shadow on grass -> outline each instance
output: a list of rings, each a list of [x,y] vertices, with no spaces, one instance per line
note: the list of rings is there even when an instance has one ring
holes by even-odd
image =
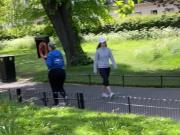
[[[114,85],[127,86],[138,86],[142,87],[146,86],[155,87],[161,87],[161,80],[160,76],[175,75],[175,76],[179,75],[180,76],[180,69],[174,70],[148,70],[136,69],[133,67],[129,65],[125,64],[118,64],[118,69],[115,70],[111,69],[110,84]],[[43,82],[47,82],[48,80],[48,71],[46,66],[43,60],[37,58],[36,50],[25,50],[16,55],[16,66],[17,78],[32,78],[33,81]],[[95,84],[101,84],[102,80],[100,76],[98,75],[93,75],[93,65],[91,64],[92,65],[80,66],[66,67],[67,77],[66,82],[70,83],[74,83]],[[180,77],[165,77],[163,79],[163,87],[180,87]],[[147,76],[159,76],[157,77],[126,77],[123,81],[122,75],[128,76],[129,75],[135,75],[140,76],[138,75]],[[91,78],[87,75],[92,75]]]
[[[55,135],[53,134],[62,135],[86,135],[84,134],[93,135],[114,135],[127,134],[134,135],[143,134],[147,134],[151,131],[151,134],[169,134],[178,133],[180,128],[179,127],[180,125],[169,119],[164,119],[132,115],[124,115],[90,112],[86,110],[82,110],[71,108],[53,107],[55,108],[42,108],[30,105],[26,106],[24,105],[10,104],[12,105],[6,104],[0,104],[1,111],[0,109],[1,115],[0,119],[2,125],[6,127],[12,128],[17,131],[20,130],[19,133],[27,134],[40,135]],[[12,121],[13,118],[13,125],[9,125]],[[15,129],[11,126],[18,127]]]

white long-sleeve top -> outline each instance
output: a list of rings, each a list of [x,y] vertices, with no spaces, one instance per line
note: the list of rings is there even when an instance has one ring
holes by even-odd
[[[94,62],[94,73],[97,73],[97,69],[100,68],[106,68],[110,67],[109,59],[110,60],[111,60],[112,65],[115,69],[117,67],[114,58],[110,49],[106,47],[100,47],[102,48],[98,48],[95,55]]]

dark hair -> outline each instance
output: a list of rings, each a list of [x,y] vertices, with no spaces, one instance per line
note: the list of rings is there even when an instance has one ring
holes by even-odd
[[[99,43],[96,49],[99,49],[100,48],[102,43]],[[104,43],[107,48],[107,45],[105,41]]]

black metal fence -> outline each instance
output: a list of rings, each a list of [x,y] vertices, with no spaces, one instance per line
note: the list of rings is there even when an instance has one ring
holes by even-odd
[[[122,96],[117,94],[112,98],[103,98],[89,94],[85,93],[68,93],[68,102],[67,106],[74,107],[82,109],[86,109],[91,110],[103,112],[124,113],[143,114],[141,115],[156,116],[169,117],[174,119],[176,120],[180,120],[180,100],[172,99],[164,99],[146,98],[140,97]],[[21,103],[32,102],[33,102],[38,105],[43,106],[51,106],[53,105],[53,101],[52,94],[49,90],[40,90],[28,91],[24,89],[10,89],[2,92],[0,92],[0,99],[12,100],[13,101],[15,100]],[[58,98],[60,102],[64,100],[62,97]]]
[[[10,89],[0,90],[0,100],[5,100],[16,101],[20,103],[32,103],[32,102],[37,105],[44,106],[54,106],[54,99],[51,91],[47,89],[46,90],[44,89],[34,90],[32,87],[32,90],[28,88],[28,90],[27,90],[24,88],[19,88],[15,89]],[[84,109],[84,98],[82,93],[68,93],[68,99],[67,97],[66,102],[69,103],[65,105],[69,106],[74,107],[82,109]],[[61,94],[57,92],[59,96],[59,98],[57,98],[59,101],[59,105],[57,106],[64,106],[64,104],[61,104],[65,102],[64,98],[63,98],[59,95]]]
[[[128,86],[145,87],[161,87],[159,88],[168,87],[180,87],[180,76],[166,75],[116,75],[118,74],[114,75],[112,74],[110,77],[110,84],[112,85],[116,85],[124,87]],[[89,74],[67,74],[67,77],[66,82],[75,83],[82,83],[91,85],[92,84],[101,84],[102,80],[100,76],[99,75]]]

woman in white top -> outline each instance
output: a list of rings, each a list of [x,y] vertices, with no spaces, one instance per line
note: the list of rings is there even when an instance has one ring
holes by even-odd
[[[114,58],[111,51],[107,46],[106,41],[104,37],[100,37],[99,39],[99,43],[97,47],[96,53],[94,61],[94,72],[96,75],[98,70],[103,80],[102,85],[103,83],[103,90],[104,90],[102,94],[102,97],[109,97],[111,98],[114,94],[111,90],[110,86],[109,85],[109,79],[110,69],[110,65],[109,61],[110,59],[113,67],[113,68],[117,68]]]

